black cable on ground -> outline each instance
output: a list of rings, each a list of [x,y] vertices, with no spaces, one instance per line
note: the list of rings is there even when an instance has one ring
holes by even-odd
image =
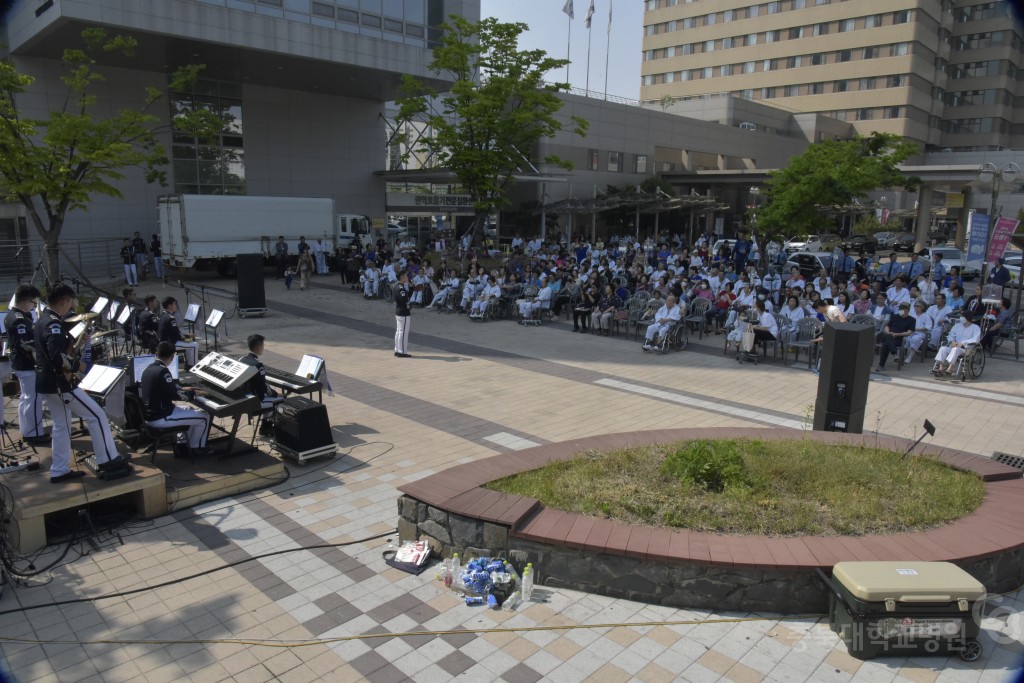
[[[253,556],[200,572],[149,586],[145,586],[135,589],[85,598],[78,598],[16,608],[0,611],[0,616],[27,612],[33,610],[51,607],[57,607],[74,604],[87,603],[116,598],[125,597],[182,583],[189,580],[202,577],[251,562],[259,560],[295,552],[346,547],[385,537],[397,532],[393,529],[387,532],[355,540],[332,544],[328,543],[284,549]]]

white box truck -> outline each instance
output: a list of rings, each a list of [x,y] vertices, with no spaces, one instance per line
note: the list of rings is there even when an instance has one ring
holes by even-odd
[[[158,216],[164,261],[169,266],[202,269],[214,267],[222,274],[234,274],[236,255],[242,253],[262,253],[268,265],[273,258],[278,237],[283,236],[288,244],[290,257],[297,258],[299,238],[304,237],[311,246],[319,239],[324,239],[332,254],[339,248],[347,247],[355,238],[363,238],[368,234],[370,222],[368,216],[352,214],[336,214],[334,200],[327,198],[172,194],[158,197]]]

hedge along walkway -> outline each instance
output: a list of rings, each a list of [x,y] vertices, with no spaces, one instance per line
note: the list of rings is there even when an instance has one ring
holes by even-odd
[[[976,472],[985,483],[985,499],[976,511],[947,525],[921,532],[864,536],[839,536],[771,537],[751,535],[728,535],[638,526],[546,508],[534,499],[481,488],[490,481],[572,458],[577,453],[588,450],[607,451],[645,445],[700,439],[745,438],[767,440],[805,438],[824,442],[871,446],[903,453],[913,442],[899,438],[781,429],[733,428],[725,429],[676,429],[602,435],[541,446],[458,466],[399,487],[403,493],[449,512],[508,526],[512,535],[528,540],[655,561],[695,563],[765,569],[800,569],[829,568],[839,561],[889,560],[970,562],[1024,547],[1024,526],[1015,522],[1024,516],[1024,472],[981,456],[920,444],[914,452],[933,457],[957,469]]]

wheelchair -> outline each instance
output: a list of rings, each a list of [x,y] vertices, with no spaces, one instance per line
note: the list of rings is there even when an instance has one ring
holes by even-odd
[[[938,379],[943,379],[948,377],[956,381],[964,382],[980,378],[986,365],[986,355],[980,344],[970,344],[956,362],[953,372],[949,376],[939,370],[940,364],[937,357],[930,372]]]
[[[651,344],[652,349],[666,355],[670,351],[680,351],[685,349],[688,344],[688,336],[685,323],[684,325],[681,321],[672,325],[666,333],[657,335]]]

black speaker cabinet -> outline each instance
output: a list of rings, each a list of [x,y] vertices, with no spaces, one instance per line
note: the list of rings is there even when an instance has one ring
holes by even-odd
[[[262,254],[237,254],[236,264],[238,295],[238,308],[243,309],[266,309],[266,302],[264,272],[264,263]]]
[[[294,396],[286,399],[275,407],[275,437],[278,444],[296,452],[304,452],[330,445],[334,443],[326,406],[303,397]]]
[[[873,326],[845,323],[829,323],[825,325],[822,356],[813,426],[816,431],[838,431],[852,433],[862,433],[871,364],[873,360],[875,339],[875,330]]]

